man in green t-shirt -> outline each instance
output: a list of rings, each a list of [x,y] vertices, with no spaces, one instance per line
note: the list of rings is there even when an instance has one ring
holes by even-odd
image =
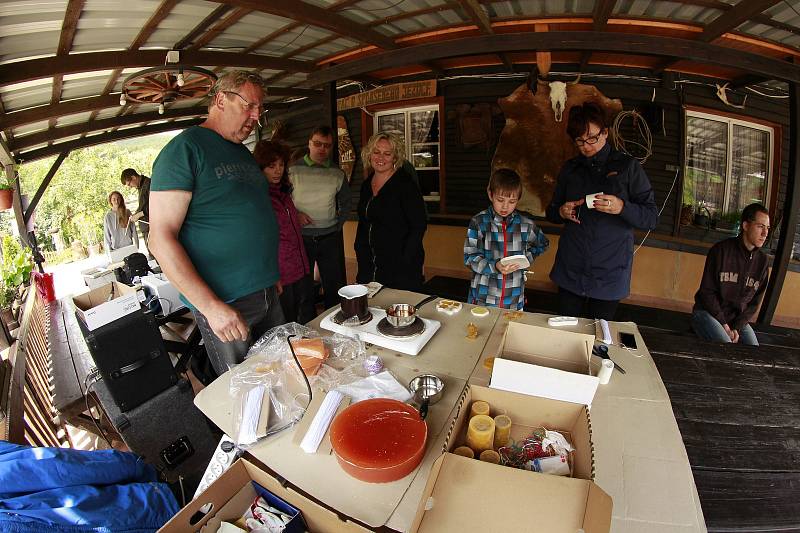
[[[252,341],[256,340],[268,329],[284,322],[278,296],[280,289],[278,266],[278,230],[268,191],[268,183],[252,155],[242,143],[248,138],[263,112],[263,81],[257,73],[234,71],[219,78],[210,94],[208,119],[200,125],[187,129],[167,144],[154,162],[150,199],[150,247],[167,277],[181,291],[181,298],[194,312],[211,364],[219,375],[242,361]]]

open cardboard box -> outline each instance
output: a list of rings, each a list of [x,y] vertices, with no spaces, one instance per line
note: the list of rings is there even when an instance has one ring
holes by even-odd
[[[574,533],[582,528],[585,533],[609,533],[611,525],[612,499],[593,482],[594,469],[589,412],[585,405],[517,394],[473,385],[466,388],[459,405],[457,415],[446,439],[444,453],[434,463],[411,529],[412,532],[529,531],[536,525],[535,530],[550,533]],[[464,442],[470,406],[476,399],[490,403],[492,416],[507,414],[512,420],[512,439],[518,439],[531,433],[533,429],[544,427],[569,433],[573,448],[573,478],[538,473],[466,458],[449,452]]]
[[[493,365],[490,387],[498,389],[587,405],[591,405],[600,380],[591,374],[591,355],[595,336],[514,322],[509,322]]]
[[[76,315],[82,320],[89,330],[94,330],[140,309],[139,297],[136,288],[114,281],[72,298],[75,308]]]
[[[204,531],[210,533],[215,532],[222,521],[234,521],[244,513],[255,497],[256,491],[251,481],[255,481],[259,485],[299,511],[309,533],[362,533],[370,531],[351,521],[342,519],[334,512],[322,506],[287,486],[283,486],[276,478],[244,459],[239,459],[203,492],[187,505],[159,530],[159,533],[179,533]],[[302,524],[296,517],[290,524]],[[204,515],[200,509],[210,508]],[[302,527],[297,531],[305,531]]]

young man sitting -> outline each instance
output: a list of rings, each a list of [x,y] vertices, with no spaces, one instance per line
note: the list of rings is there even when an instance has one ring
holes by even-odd
[[[768,258],[761,248],[764,244],[770,228],[770,221],[767,209],[762,204],[752,203],[742,211],[740,235],[715,244],[708,253],[700,287],[695,296],[695,304],[692,315],[692,326],[697,335],[706,340],[758,345],[756,335],[748,322],[753,318],[765,290],[768,273]]]

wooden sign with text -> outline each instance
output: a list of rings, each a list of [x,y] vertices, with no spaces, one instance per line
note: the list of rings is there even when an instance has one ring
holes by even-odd
[[[420,98],[432,97],[436,95],[436,80],[425,80],[427,81],[409,82],[394,84],[359,93],[346,97],[337,100],[337,110],[340,111],[355,108],[365,107],[371,105],[406,100]]]

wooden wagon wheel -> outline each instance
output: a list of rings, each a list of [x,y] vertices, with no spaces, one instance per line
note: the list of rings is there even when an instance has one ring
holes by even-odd
[[[133,74],[124,80],[122,90],[126,100],[141,103],[161,104],[181,100],[206,97],[216,80],[216,76],[213,72],[197,67],[190,67],[175,65],[165,65],[144,70]],[[183,83],[178,84],[182,77]]]

